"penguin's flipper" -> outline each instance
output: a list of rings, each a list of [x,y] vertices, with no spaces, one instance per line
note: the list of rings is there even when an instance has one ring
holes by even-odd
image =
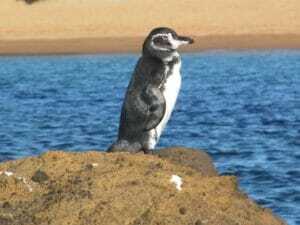
[[[141,99],[143,100],[147,107],[145,118],[143,125],[143,129],[144,131],[148,131],[154,128],[160,123],[163,118],[166,111],[166,102],[164,97],[159,88],[156,88],[149,85],[142,91],[141,95]]]
[[[132,139],[132,137],[138,136],[145,132],[150,130],[156,127],[160,123],[164,116],[166,109],[166,102],[164,96],[158,88],[149,85],[144,88],[138,92],[133,93],[129,93],[126,100],[122,111],[121,117],[121,121],[120,137],[124,139]]]

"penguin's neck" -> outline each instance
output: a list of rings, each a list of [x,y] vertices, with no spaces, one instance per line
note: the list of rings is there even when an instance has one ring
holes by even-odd
[[[144,51],[143,53],[143,57],[153,59],[151,60],[157,61],[167,66],[171,66],[175,64],[180,62],[180,56],[178,52],[176,51],[175,51],[171,54],[167,56],[163,57],[159,57],[155,55],[149,53],[149,51]]]
[[[169,56],[161,59],[164,64],[168,65],[172,64],[171,65],[178,63],[180,60],[180,56],[178,52],[175,52],[173,53]]]
[[[180,73],[181,61],[180,56],[177,52],[177,54],[174,54],[173,57],[169,57],[168,59],[163,61],[165,71],[164,73],[163,80],[160,86],[160,88],[163,92],[165,89],[166,83],[170,76],[177,75],[180,77]],[[177,79],[176,77],[175,80]]]

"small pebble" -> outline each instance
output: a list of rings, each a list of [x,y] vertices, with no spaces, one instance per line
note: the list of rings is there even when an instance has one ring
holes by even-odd
[[[181,215],[185,215],[187,211],[186,208],[182,207],[179,209],[179,211]]]
[[[6,202],[3,203],[2,207],[6,209],[11,207],[10,203],[6,201]]]
[[[49,176],[44,172],[40,170],[38,170],[38,172],[37,170],[33,176],[32,176],[31,180],[38,183],[42,183],[48,180],[49,178]]]
[[[198,219],[195,223],[195,225],[203,225],[203,222],[202,224],[201,220]]]

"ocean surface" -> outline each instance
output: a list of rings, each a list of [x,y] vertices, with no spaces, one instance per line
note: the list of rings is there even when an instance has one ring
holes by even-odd
[[[238,176],[242,189],[260,204],[271,209],[282,217],[291,225],[300,224],[300,51],[276,50],[272,51],[243,51],[239,52],[219,51],[183,55],[182,72],[183,80],[182,87],[175,111],[162,137],[158,147],[175,146],[186,146],[206,150],[213,158],[218,169],[224,174],[232,174]],[[58,149],[82,151],[92,149],[106,149],[116,138],[121,105],[126,87],[139,55],[77,55],[79,56],[7,57],[0,57],[0,161],[36,155],[51,149]]]

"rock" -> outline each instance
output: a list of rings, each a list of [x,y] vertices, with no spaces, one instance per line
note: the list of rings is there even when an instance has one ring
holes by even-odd
[[[42,183],[48,180],[49,179],[48,175],[44,172],[40,170],[37,170],[33,176],[32,176],[31,180],[38,183]]]
[[[187,148],[175,147],[171,147],[173,148],[167,148],[154,152],[160,157],[169,160],[174,163],[190,167],[198,171],[204,176],[217,176],[218,174],[209,155],[206,152]]]
[[[130,225],[153,224],[164,224],[181,225],[186,224],[199,225],[203,224],[210,225],[281,225],[285,223],[270,212],[257,205],[238,189],[236,178],[232,176],[218,176],[210,158],[204,152],[180,148],[162,149],[157,155],[118,153],[87,152],[83,153],[49,152],[40,156],[11,161],[0,164],[0,171],[14,171],[13,176],[0,175],[0,224],[19,225],[65,225],[69,224],[76,225],[104,224],[115,225],[126,224]],[[183,182],[181,190],[176,189],[175,185],[169,181],[172,175],[179,176]],[[43,182],[35,182],[33,177],[41,177],[36,180]],[[33,191],[28,190],[29,185]],[[197,166],[197,162],[203,164]],[[22,176],[22,180],[17,179]]]

